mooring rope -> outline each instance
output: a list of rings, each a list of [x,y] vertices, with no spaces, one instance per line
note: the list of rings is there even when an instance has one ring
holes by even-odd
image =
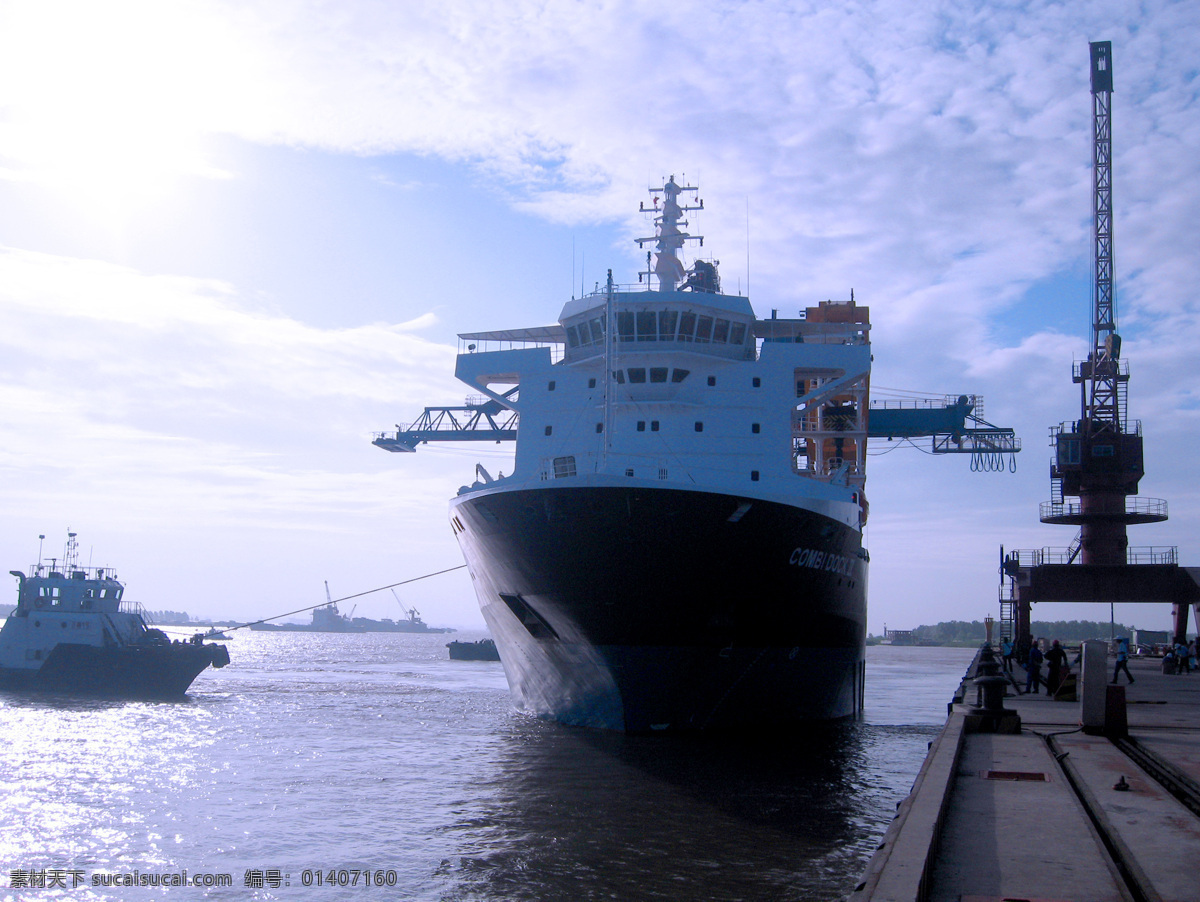
[[[295,614],[309,611],[319,608],[393,588],[465,568],[466,564],[457,566],[422,575],[387,585],[319,603],[288,612],[239,625],[226,627],[212,627],[205,637],[223,632],[251,627]]]

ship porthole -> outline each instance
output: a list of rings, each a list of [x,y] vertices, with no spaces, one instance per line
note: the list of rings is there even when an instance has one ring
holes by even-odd
[[[794,647],[789,654],[789,660],[795,660],[799,652],[799,647]]]

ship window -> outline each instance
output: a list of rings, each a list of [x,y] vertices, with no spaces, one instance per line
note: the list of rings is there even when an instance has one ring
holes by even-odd
[[[684,369],[677,368],[672,371],[671,381],[674,383],[679,383],[685,380],[691,371]]]
[[[634,337],[634,312],[626,311],[617,312],[617,320],[618,336],[621,341],[633,341]]]
[[[751,481],[759,481],[760,477],[760,474],[758,470],[752,470],[750,475]]]
[[[659,334],[660,340],[667,341],[673,340],[675,333],[678,317],[678,312],[673,310],[659,311]]]
[[[712,335],[713,318],[709,316],[699,316],[697,322],[696,342],[707,343],[711,341]]]
[[[574,456],[566,456],[564,457],[558,457],[553,459],[554,476],[557,478],[571,477],[576,475],[576,464]]]
[[[628,477],[634,477],[634,468],[627,468],[625,471],[625,475]]]
[[[604,319],[596,318],[590,321],[591,331],[591,339],[592,343],[601,343],[604,339]]]
[[[716,319],[713,334],[713,342],[725,343],[728,341],[729,329],[730,324],[728,320],[720,319]]]
[[[761,387],[761,377],[753,377],[752,382],[752,387],[757,388]]]
[[[694,430],[698,433],[703,431],[703,422],[697,420],[694,425]]]
[[[746,330],[746,325],[743,323],[733,323],[732,325],[729,339],[731,344],[740,345],[744,343]]]
[[[551,380],[548,384],[548,391],[554,391],[556,387],[556,380]]]
[[[595,426],[595,433],[603,433],[603,422],[598,422]]]
[[[685,312],[680,315],[678,339],[681,341],[692,341],[695,330],[696,320],[696,314],[691,312]]]
[[[628,378],[630,383],[636,384],[645,383],[646,381],[646,369],[638,367],[640,368],[630,368],[628,371]]]
[[[659,468],[658,473],[658,478],[661,480],[666,480],[668,477],[668,470],[665,468]]]
[[[650,382],[655,383],[665,383],[667,379],[668,368],[664,367],[653,367],[649,369]]]
[[[716,377],[711,375],[707,377],[707,385],[711,387],[716,385]]]
[[[624,371],[620,370],[615,370],[617,371],[613,371],[613,376],[618,384],[625,384],[625,378]]]
[[[596,388],[596,378],[590,378],[588,382],[588,388]]]
[[[1110,457],[1114,456],[1114,446],[1110,445],[1097,445],[1093,447],[1091,452],[1093,457]]]
[[[759,434],[761,428],[759,423],[751,423],[751,430],[753,434]]]
[[[548,436],[552,435],[552,426],[550,425],[545,426],[544,435]]]
[[[637,421],[637,425],[636,427],[638,432],[644,432],[646,427],[646,421]]]
[[[636,313],[637,333],[637,341],[653,341],[657,340],[657,332],[656,313],[653,311],[640,311]]]
[[[580,342],[579,336],[576,325],[571,325],[567,327],[568,346],[572,348],[577,347]]]
[[[660,425],[659,421],[655,420],[656,421],[651,421],[651,432],[655,432],[659,431]]]

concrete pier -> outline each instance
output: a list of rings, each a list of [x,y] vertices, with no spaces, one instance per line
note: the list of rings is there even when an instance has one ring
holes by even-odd
[[[933,744],[912,789],[850,898],[851,902],[1051,902],[1197,902],[1200,898],[1200,675],[1162,674],[1160,659],[1130,658],[1129,666],[1135,682],[1128,685],[1124,673],[1117,692],[1109,692],[1113,661],[1102,671],[1093,667],[1077,695],[1103,693],[1106,705],[1101,722],[1082,730],[1082,702],[1055,700],[1045,693],[1020,695],[1010,687],[1002,706],[1020,718],[980,718],[975,683],[977,658],[950,706],[947,723]],[[1023,687],[1025,673],[1018,667],[1015,674]]]

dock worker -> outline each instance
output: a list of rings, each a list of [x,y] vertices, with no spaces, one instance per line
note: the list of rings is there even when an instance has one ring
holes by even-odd
[[[1116,664],[1114,669],[1114,673],[1111,683],[1116,684],[1119,673],[1124,670],[1130,685],[1135,681],[1128,669],[1129,641],[1127,637],[1119,637],[1117,641],[1117,647]]]
[[[1047,689],[1049,694],[1055,694],[1069,670],[1066,653],[1062,648],[1058,639],[1053,641],[1051,649],[1046,653],[1045,658],[1047,665]]]
[[[1029,693],[1038,694],[1041,675],[1041,665],[1044,657],[1039,646],[1040,640],[1035,640],[1030,647],[1026,663],[1027,677],[1025,691]]]

